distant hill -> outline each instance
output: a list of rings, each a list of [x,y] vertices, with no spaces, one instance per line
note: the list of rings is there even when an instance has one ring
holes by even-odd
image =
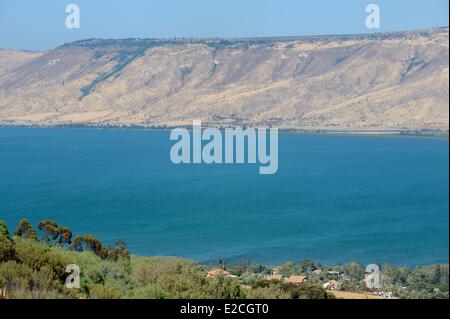
[[[0,49],[0,124],[51,125],[67,124],[173,126],[190,124],[193,119],[200,119],[206,124],[221,126],[271,126],[294,129],[345,129],[352,128],[449,130],[449,37],[448,28],[415,31],[359,35],[232,39],[137,39],[105,40],[93,39],[69,43],[45,52],[28,52]]]

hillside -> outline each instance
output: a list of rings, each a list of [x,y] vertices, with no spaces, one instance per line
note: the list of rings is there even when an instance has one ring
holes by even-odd
[[[107,40],[90,39],[67,44],[45,52],[26,52],[0,49],[0,124],[25,125],[58,125],[62,124],[166,126],[187,125],[194,119],[201,119],[204,123],[220,126],[248,125],[252,126],[271,125],[281,128],[306,129],[368,129],[418,129],[449,130],[449,57],[448,28],[368,35],[236,39],[172,40],[142,39]]]

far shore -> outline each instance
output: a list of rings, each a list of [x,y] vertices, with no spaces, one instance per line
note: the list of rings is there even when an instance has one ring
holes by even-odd
[[[400,129],[382,128],[337,128],[325,127],[309,128],[279,128],[280,134],[334,136],[347,136],[370,137],[399,138],[405,138],[443,140],[449,140],[449,130],[419,129],[412,129],[404,128]],[[0,128],[44,128],[89,129],[120,130],[138,130],[161,131],[168,131],[180,127],[192,130],[192,126],[185,125],[175,126],[169,126],[141,125],[121,124],[113,125],[109,124],[105,125],[99,124],[82,124],[78,123],[70,124],[28,124],[6,123],[0,122]],[[252,128],[249,126],[228,126],[218,125],[217,128],[222,129],[229,127],[235,127]],[[203,127],[215,127],[212,125],[206,125]]]

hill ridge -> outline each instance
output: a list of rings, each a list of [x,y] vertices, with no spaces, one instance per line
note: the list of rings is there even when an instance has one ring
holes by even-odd
[[[425,129],[448,130],[448,27],[372,34],[226,39],[90,39],[72,42],[44,52],[30,52],[11,50],[0,50],[0,124],[19,125],[120,125],[167,126],[185,125],[199,118],[207,125],[226,126],[253,126],[268,125],[288,129],[312,128],[317,129],[357,128],[380,129]]]

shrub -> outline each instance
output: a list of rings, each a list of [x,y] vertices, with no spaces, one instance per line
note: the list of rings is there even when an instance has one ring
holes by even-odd
[[[17,238],[15,245],[15,257],[18,262],[26,265],[35,270],[40,270],[45,266],[55,274],[55,277],[61,280],[65,279],[66,275],[66,266],[73,263],[73,259],[67,256],[62,250],[51,248],[45,245],[34,241]]]
[[[1,220],[0,221],[0,238],[3,238],[10,239],[10,236],[9,231],[5,222]]]
[[[131,298],[136,299],[174,299],[174,296],[173,296],[158,285],[146,285],[148,286],[141,287],[134,290],[132,296],[131,294]]]
[[[292,295],[288,292],[284,291],[280,288],[275,286],[271,286],[267,287],[259,287],[251,289],[246,290],[246,297],[249,299],[290,299]]]
[[[138,257],[133,259],[132,264],[132,273],[133,279],[137,286],[143,287],[147,285],[156,283],[157,279],[163,275],[168,274],[175,273],[179,272],[182,267],[187,266],[192,264],[189,260],[182,259],[171,257]]]
[[[281,266],[280,271],[283,276],[288,277],[295,274],[296,272],[295,265],[293,262],[289,261],[287,262]]]
[[[321,287],[320,286],[308,283],[298,285],[292,284],[282,284],[282,288],[286,293],[290,294],[291,299],[332,299],[333,297],[332,295],[327,293],[326,290]]]
[[[0,263],[12,260],[14,260],[15,256],[15,250],[13,242],[5,236],[1,237],[0,238]]]
[[[0,264],[0,281],[2,282],[2,286],[6,291],[8,295],[13,297],[19,292],[25,290],[29,288],[29,283],[31,279],[32,271],[28,266],[11,261],[8,261]]]
[[[119,299],[122,297],[121,296],[120,292],[113,288],[102,286],[104,285],[98,284],[93,284],[89,286],[89,295],[91,299]]]

